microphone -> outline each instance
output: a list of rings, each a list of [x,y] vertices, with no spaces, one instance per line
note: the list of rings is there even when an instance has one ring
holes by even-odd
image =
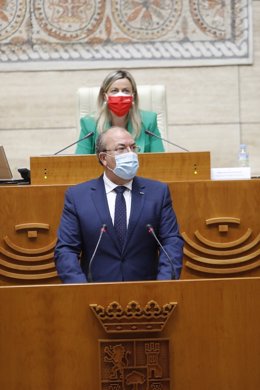
[[[93,131],[89,133],[88,134],[81,138],[69,145],[60,150],[53,154],[56,155],[67,149],[72,146],[90,137],[94,135],[94,132]]]
[[[160,136],[159,136],[148,130],[145,130],[145,133],[151,136],[155,137],[172,145],[187,152],[189,152],[189,150],[187,150],[187,149],[172,142],[167,139],[163,138]]]
[[[152,234],[158,244],[166,256],[171,266],[171,271],[172,279],[176,280],[176,275],[174,267],[173,262],[170,258],[168,254],[160,242],[156,234],[155,233],[153,226],[151,224],[147,224],[146,226],[148,231],[148,233]]]
[[[95,248],[89,263],[88,272],[88,281],[90,282],[94,281],[92,279],[92,274],[91,269],[93,260],[95,256],[97,250],[99,246],[101,239],[103,235],[103,233],[107,231],[107,225],[105,224],[103,224],[100,230],[100,234]]]

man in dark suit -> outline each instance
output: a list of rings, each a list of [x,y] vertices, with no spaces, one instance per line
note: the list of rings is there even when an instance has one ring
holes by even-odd
[[[58,239],[55,251],[55,258],[57,270],[61,280],[65,283],[105,282],[126,281],[163,280],[178,279],[181,274],[183,250],[183,240],[180,234],[169,190],[167,184],[161,182],[135,176],[139,165],[137,153],[138,149],[133,138],[129,132],[119,127],[114,127],[99,136],[96,146],[97,157],[104,168],[104,173],[101,177],[70,187],[66,192],[64,208],[58,232]],[[123,194],[119,195],[116,187],[123,188]]]

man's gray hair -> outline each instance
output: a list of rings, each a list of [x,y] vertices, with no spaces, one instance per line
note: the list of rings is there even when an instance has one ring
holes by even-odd
[[[100,153],[105,151],[106,150],[105,137],[105,132],[99,134],[98,139],[97,137],[95,149],[97,158],[100,164],[103,166],[103,165],[100,159],[99,155]]]
[[[96,153],[98,157],[99,153],[104,152],[106,149],[105,138],[104,140],[105,136],[105,132],[104,132],[100,134],[99,135],[96,141]]]

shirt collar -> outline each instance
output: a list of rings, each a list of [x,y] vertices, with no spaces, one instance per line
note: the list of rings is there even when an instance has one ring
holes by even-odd
[[[104,171],[103,177],[105,188],[106,193],[109,193],[113,191],[118,185],[111,181],[107,176],[105,172]],[[131,191],[132,189],[133,180],[132,180],[123,185],[127,188],[127,189]]]

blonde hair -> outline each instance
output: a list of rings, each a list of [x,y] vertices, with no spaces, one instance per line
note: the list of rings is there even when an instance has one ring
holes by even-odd
[[[97,105],[98,109],[97,118],[97,132],[101,133],[107,130],[108,125],[111,121],[111,114],[107,106],[104,95],[109,89],[112,84],[117,80],[125,78],[129,80],[131,84],[133,91],[133,104],[128,114],[128,119],[131,123],[133,128],[133,137],[137,139],[140,134],[141,126],[141,118],[139,110],[139,101],[136,83],[132,75],[128,71],[124,70],[118,70],[108,74],[104,80],[100,88],[98,96]]]

